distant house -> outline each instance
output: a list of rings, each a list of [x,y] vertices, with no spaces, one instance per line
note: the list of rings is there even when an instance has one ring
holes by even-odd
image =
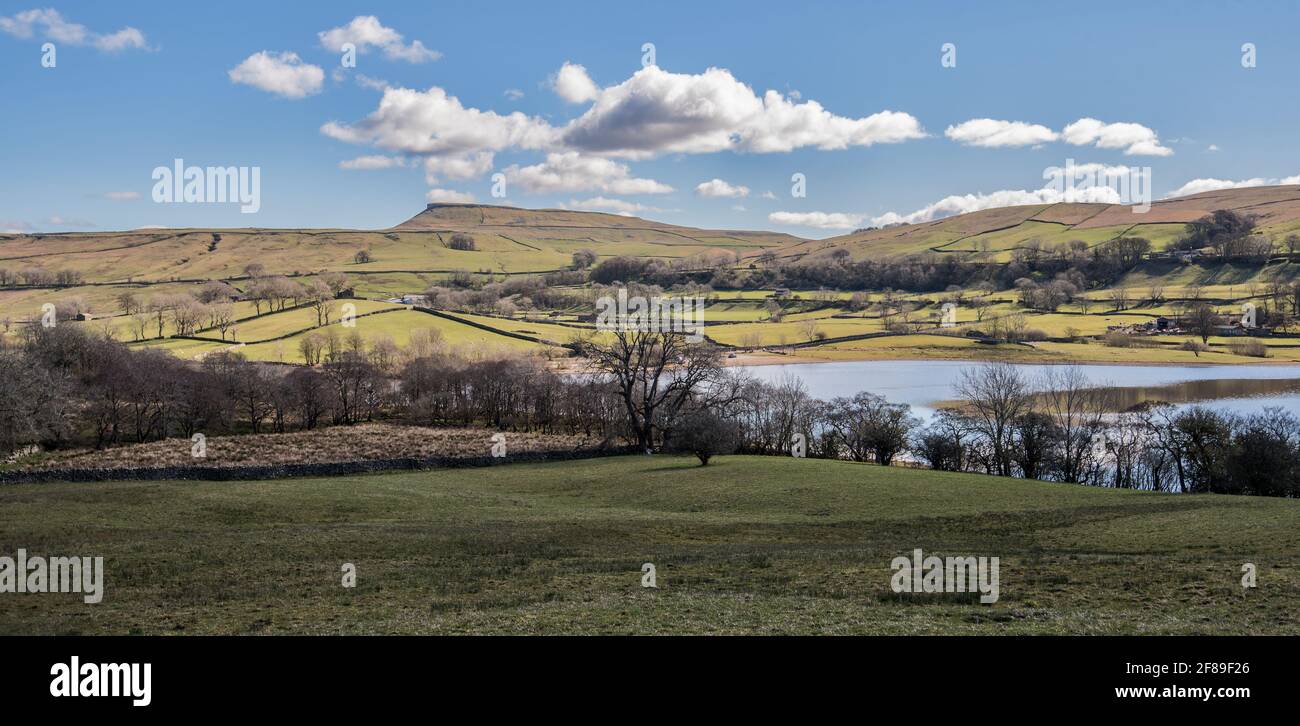
[[[784,298],[790,296],[791,292],[788,288],[778,287],[774,289],[772,296],[779,299]]]
[[[425,295],[407,294],[400,297],[400,302],[407,305],[424,306],[428,306],[428,300]]]
[[[1227,325],[1216,325],[1214,328],[1214,335],[1224,337],[1232,337],[1245,335],[1247,331],[1238,323],[1234,323]]]
[[[335,295],[336,299],[351,299],[355,298],[354,288],[350,287],[342,289]]]

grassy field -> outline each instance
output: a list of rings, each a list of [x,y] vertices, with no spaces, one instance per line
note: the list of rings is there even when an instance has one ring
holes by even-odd
[[[355,332],[370,344],[381,337],[392,339],[397,346],[404,348],[409,344],[412,333],[417,330],[430,329],[437,331],[444,343],[455,349],[539,351],[548,346],[500,335],[460,323],[409,309],[399,309],[395,311],[356,318],[354,327],[346,328],[339,322],[279,340],[242,346],[238,350],[252,360],[283,362],[303,362],[298,348],[303,337],[314,334],[324,336],[332,332],[344,341]]]
[[[107,569],[104,602],[87,606],[78,595],[4,595],[0,615],[2,633],[831,633],[1283,633],[1300,634],[1300,502],[1250,497],[1160,495],[807,459],[723,457],[705,469],[685,457],[637,457],[350,477],[231,483],[176,482],[20,485],[0,488],[0,553],[103,555]],[[919,547],[928,554],[1000,557],[1000,601],[986,606],[962,596],[913,596],[890,591],[890,561]],[[1258,588],[1244,592],[1240,584],[1242,563],[1258,566]],[[656,565],[658,589],[641,588],[643,562]],[[357,588],[341,587],[342,563],[356,564]]]

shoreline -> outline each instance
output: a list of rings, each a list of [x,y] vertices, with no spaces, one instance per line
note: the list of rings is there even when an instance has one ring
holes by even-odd
[[[724,365],[728,367],[753,367],[777,365],[794,365],[879,362],[945,362],[979,364],[994,362],[1003,362],[1020,365],[1075,365],[1129,367],[1174,367],[1230,369],[1245,366],[1289,366],[1300,367],[1300,362],[1262,359],[1258,361],[1235,363],[1205,362],[1193,363],[1177,362],[1137,361],[1132,362],[1096,361],[1071,359],[1027,360],[992,358],[928,358],[904,355],[896,356],[875,356],[867,358],[849,358],[835,359],[802,357],[768,353],[764,354],[738,354],[736,358],[725,359]]]

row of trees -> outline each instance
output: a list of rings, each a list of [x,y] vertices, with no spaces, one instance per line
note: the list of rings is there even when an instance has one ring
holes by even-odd
[[[808,456],[890,464],[904,460],[938,469],[1146,490],[1300,496],[1300,419],[1279,409],[1241,417],[1204,408],[1150,405],[1120,412],[1114,389],[1093,384],[1075,367],[1054,367],[1035,380],[1008,363],[971,367],[957,383],[958,405],[939,411],[925,424],[906,407],[866,391],[825,401],[812,398],[798,381],[764,383],[723,365],[716,347],[675,334],[640,331],[615,332],[577,344],[591,365],[587,376],[562,375],[536,359],[509,354],[472,357],[450,350],[437,339],[419,340],[404,355],[357,343],[336,351],[316,367],[288,367],[254,363],[233,352],[208,355],[200,364],[186,363],[160,351],[136,350],[73,326],[29,327],[21,345],[0,348],[0,453],[37,443],[48,448],[82,443],[103,446],[189,435],[293,430],[382,419],[436,426],[488,426],[495,429],[575,434],[628,442],[645,451],[688,450],[705,462],[720,452],[790,455],[792,445]]]
[[[82,273],[72,270],[48,270],[35,266],[16,269],[11,269],[0,267],[0,287],[18,285],[41,286],[69,286],[82,284]]]
[[[1035,381],[1011,364],[992,364],[966,370],[957,386],[959,405],[939,410],[924,426],[904,405],[892,404],[869,392],[823,402],[811,397],[797,380],[771,384],[752,381],[724,417],[736,424],[736,448],[753,454],[786,455],[797,435],[804,435],[806,456],[892,463],[903,457],[939,470],[962,471],[1113,487],[1174,492],[1203,492],[1300,497],[1300,418],[1277,408],[1244,417],[1200,407],[1180,408],[1165,404],[1145,405],[1119,413],[1114,389],[1093,384],[1075,367],[1051,368]]]

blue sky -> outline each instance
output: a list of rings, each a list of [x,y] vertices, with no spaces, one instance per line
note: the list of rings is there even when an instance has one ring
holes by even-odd
[[[1235,183],[1278,183],[1300,174],[1300,98],[1294,81],[1300,65],[1300,5],[1283,2],[1090,3],[1065,9],[1037,3],[471,2],[51,2],[0,2],[0,96],[6,100],[0,154],[0,231],[88,231],[163,226],[382,228],[399,223],[435,199],[621,211],[692,226],[786,231],[816,238],[902,217],[916,220],[1015,198],[1043,187],[1043,169],[1066,163],[1150,166],[1156,196]],[[261,210],[243,215],[236,204],[162,204],[152,201],[152,170],[178,158],[199,166],[255,166],[261,169]],[[360,40],[356,68],[341,68],[338,42]],[[698,185],[722,179],[732,196],[707,196]],[[807,196],[792,198],[790,177],[797,172],[807,177]],[[505,174],[507,197],[492,197],[492,174]],[[56,66],[42,67],[42,43],[55,43]],[[350,170],[342,165],[362,157],[387,168]],[[642,44],[655,44],[655,68],[643,68]],[[956,67],[941,64],[944,43],[956,45]],[[1244,43],[1255,44],[1255,68],[1242,67]],[[961,198],[938,209],[929,206],[955,194]]]

